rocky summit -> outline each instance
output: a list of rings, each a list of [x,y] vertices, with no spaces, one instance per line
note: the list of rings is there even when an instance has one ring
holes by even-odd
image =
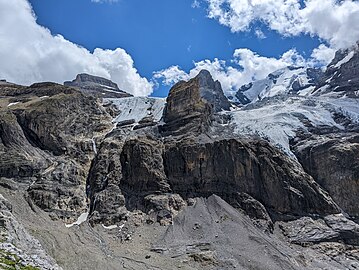
[[[0,265],[17,265],[15,269],[271,269],[359,269],[359,122],[357,71],[358,61],[357,48],[340,51],[325,72],[298,67],[288,67],[268,75],[267,79],[244,86],[228,101],[220,85],[206,69],[188,81],[180,81],[172,87],[167,98],[133,97],[120,90],[116,84],[104,78],[83,74],[62,85],[48,82],[22,86],[4,81],[0,83]]]
[[[91,94],[101,98],[120,98],[133,96],[123,91],[118,88],[118,85],[110,80],[104,78],[83,73],[84,74],[78,74],[73,81],[68,81],[64,82],[64,85],[67,86],[75,87],[79,89],[85,93]]]

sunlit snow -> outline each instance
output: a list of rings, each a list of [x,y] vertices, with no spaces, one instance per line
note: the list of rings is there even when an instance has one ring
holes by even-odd
[[[75,225],[79,225],[86,221],[88,217],[89,213],[90,212],[84,212],[86,213],[82,213],[78,218],[77,221],[71,224],[65,224],[66,227],[69,228]]]

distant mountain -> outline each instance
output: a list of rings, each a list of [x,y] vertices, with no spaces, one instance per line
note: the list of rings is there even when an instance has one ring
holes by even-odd
[[[327,68],[323,76],[322,76],[320,84],[316,88],[314,92],[315,95],[326,95],[345,96],[349,97],[358,98],[359,96],[359,42],[356,45],[350,48],[343,50],[337,51],[334,58]]]
[[[276,71],[268,75],[265,79],[255,81],[241,87],[236,94],[234,101],[244,105],[258,101],[262,99],[282,95],[316,96],[323,95],[337,97],[346,96],[355,98],[359,96],[359,53],[358,44],[348,49],[337,51],[335,57],[323,73],[322,69],[315,68],[293,67],[287,67]]]
[[[286,67],[269,74],[265,79],[252,82],[252,83],[242,86],[236,94],[237,101],[243,105],[266,98],[284,94],[288,94],[307,95],[310,91],[314,90],[320,79],[323,75],[323,72],[319,69],[298,67]]]
[[[77,87],[84,92],[89,94],[89,93],[99,97],[108,98],[116,98],[129,97],[133,95],[119,89],[117,84],[109,80],[104,78],[83,73],[84,74],[78,74],[73,81],[68,81],[64,82],[64,85],[67,86]]]

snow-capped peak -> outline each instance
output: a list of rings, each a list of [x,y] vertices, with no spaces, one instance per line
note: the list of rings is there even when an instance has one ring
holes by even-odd
[[[245,104],[258,101],[264,98],[267,98],[285,94],[297,94],[302,96],[309,94],[316,84],[321,74],[321,70],[302,67],[287,67],[278,70],[268,75],[267,78],[253,82],[247,85],[242,86],[237,93],[236,96],[240,103]]]

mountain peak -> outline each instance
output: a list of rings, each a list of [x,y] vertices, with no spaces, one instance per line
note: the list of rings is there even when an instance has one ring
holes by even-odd
[[[76,87],[88,94],[92,94],[96,96],[107,98],[118,98],[127,97],[131,96],[131,95],[119,89],[118,85],[110,80],[105,78],[84,73],[79,73],[73,81],[68,81],[64,82],[65,87],[66,86]]]
[[[198,74],[196,77],[206,79],[212,79],[213,81],[213,78],[211,74],[208,70],[204,69],[202,69]]]
[[[80,83],[78,84],[85,83],[93,83],[103,85],[119,90],[118,85],[110,80],[102,77],[92,75],[85,73],[81,73],[77,75],[75,80],[72,82]]]
[[[173,86],[170,91],[167,99],[167,103],[164,112],[164,120],[166,123],[161,130],[165,133],[173,134],[174,132],[181,133],[203,131],[208,127],[213,114],[223,110],[230,110],[231,105],[225,96],[221,87],[221,85],[218,81],[214,81],[209,71],[205,70],[201,70],[197,76],[187,82],[182,81]]]

